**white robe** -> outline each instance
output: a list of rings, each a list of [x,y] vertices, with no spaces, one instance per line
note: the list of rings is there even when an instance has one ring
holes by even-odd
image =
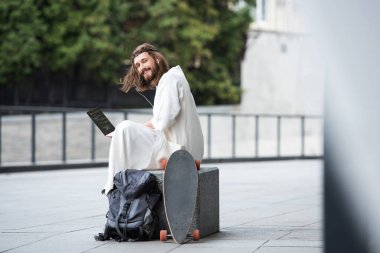
[[[116,173],[128,169],[159,169],[161,159],[168,159],[173,152],[180,149],[184,149],[190,152],[195,160],[202,160],[204,149],[203,136],[200,123],[193,96],[192,96],[189,85],[180,66],[175,66],[162,76],[158,84],[154,101],[153,114],[152,122],[154,129],[149,128],[142,124],[133,122],[128,120],[122,122],[117,125],[112,138],[109,155],[108,179],[104,188],[106,195],[113,187],[113,178]]]

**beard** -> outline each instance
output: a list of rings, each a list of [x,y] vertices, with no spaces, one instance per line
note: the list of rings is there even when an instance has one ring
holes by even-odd
[[[144,70],[141,74],[141,78],[143,79],[145,83],[150,84],[152,80],[156,77],[158,72],[158,68],[157,64],[152,65],[154,66],[144,69]]]

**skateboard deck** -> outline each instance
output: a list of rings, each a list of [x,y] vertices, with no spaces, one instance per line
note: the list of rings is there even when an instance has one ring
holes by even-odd
[[[191,154],[184,150],[178,150],[172,154],[167,162],[164,176],[163,187],[163,193],[165,210],[168,223],[174,241],[178,243],[184,243],[188,236],[188,232],[191,225],[196,203],[198,184],[198,176],[196,164]],[[199,230],[197,236],[199,240]]]

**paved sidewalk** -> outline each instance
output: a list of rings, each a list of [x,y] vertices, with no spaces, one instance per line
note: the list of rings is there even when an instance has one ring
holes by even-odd
[[[67,253],[76,252],[156,252],[253,252],[257,253],[282,252],[323,252],[322,223],[322,161],[287,161],[285,162],[266,162],[205,165],[207,167],[217,166],[220,170],[220,232],[195,242],[179,245],[170,241],[163,243],[159,241],[120,243],[112,241],[102,242],[94,242],[93,235],[103,230],[107,208],[107,199],[99,193],[105,181],[107,169],[86,169],[58,171],[21,173],[15,174],[0,174],[0,252],[63,252]]]

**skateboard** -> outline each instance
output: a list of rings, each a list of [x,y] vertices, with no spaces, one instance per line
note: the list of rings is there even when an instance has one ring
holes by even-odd
[[[161,164],[163,170],[165,170],[163,184],[163,193],[165,212],[171,234],[167,234],[167,230],[160,230],[160,241],[166,241],[168,237],[172,237],[176,243],[181,244],[187,242],[191,238],[195,241],[200,240],[200,232],[197,228],[191,234],[187,234],[192,223],[197,198],[198,182],[198,175],[197,171],[200,167],[200,161],[195,161],[190,153],[184,150],[178,150],[171,155],[167,161],[163,160]]]

